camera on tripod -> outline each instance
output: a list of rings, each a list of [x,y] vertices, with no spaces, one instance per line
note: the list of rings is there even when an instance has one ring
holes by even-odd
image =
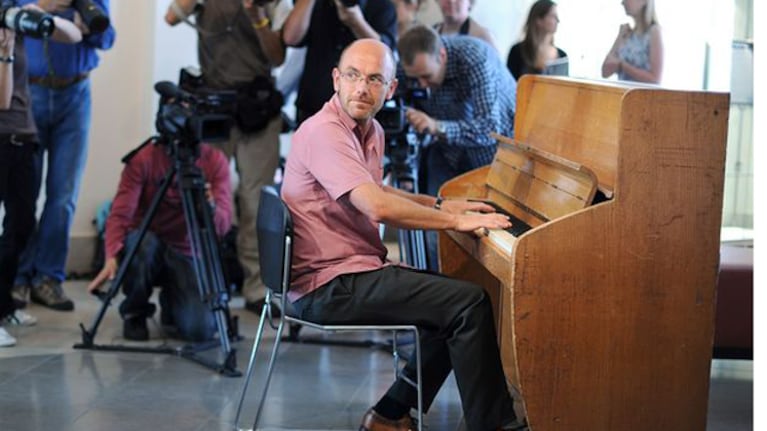
[[[12,30],[19,34],[35,38],[47,38],[53,33],[55,26],[53,16],[47,13],[32,9],[24,9],[14,5],[8,1],[3,1],[0,5],[0,28],[7,28]]]
[[[236,92],[229,90],[212,90],[203,86],[201,77],[198,72],[187,69],[182,69],[178,86],[168,81],[161,81],[155,84],[155,90],[161,95],[156,121],[156,128],[162,136],[182,143],[195,144],[202,142],[222,142],[228,140],[230,131],[233,124],[233,117],[236,107]]]
[[[414,81],[405,80],[403,86],[399,87],[393,98],[386,101],[376,118],[384,129],[386,140],[385,154],[395,169],[399,167],[411,167],[418,162],[420,146],[425,144],[426,138],[418,135],[405,119],[408,106],[418,108],[420,103],[428,99],[429,95],[428,89],[419,87]]]

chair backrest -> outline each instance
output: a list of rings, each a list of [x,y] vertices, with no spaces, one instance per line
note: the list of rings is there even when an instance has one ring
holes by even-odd
[[[283,288],[286,292],[290,282],[290,267],[291,263],[293,227],[290,212],[280,197],[276,187],[271,185],[262,187],[257,218],[257,230],[259,253],[259,264],[261,271],[261,277],[266,287],[276,293],[283,293]]]

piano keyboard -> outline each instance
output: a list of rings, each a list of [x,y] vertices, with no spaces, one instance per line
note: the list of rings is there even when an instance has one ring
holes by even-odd
[[[507,212],[501,207],[493,201],[479,200],[475,200],[478,202],[482,202],[487,204],[493,207],[497,213],[505,215],[508,217],[512,224],[511,228],[504,229],[513,236],[517,237],[521,235],[531,229],[533,228],[525,222],[513,215]]]
[[[531,229],[532,227],[517,217],[507,212],[501,207],[493,201],[481,200],[476,201],[485,203],[493,207],[497,213],[502,214],[507,216],[512,224],[511,228],[503,229],[484,229],[482,233],[492,242],[498,246],[508,254],[511,254],[516,238]]]

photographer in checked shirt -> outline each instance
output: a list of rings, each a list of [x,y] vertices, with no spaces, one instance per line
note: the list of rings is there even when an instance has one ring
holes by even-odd
[[[418,132],[430,134],[436,138],[422,155],[421,168],[421,189],[432,195],[436,196],[441,185],[450,178],[491,163],[496,151],[496,141],[489,135],[492,131],[511,138],[513,131],[516,91],[516,83],[495,49],[484,41],[470,36],[441,37],[433,30],[424,26],[416,26],[404,33],[397,44],[405,75],[418,80],[420,86],[431,89],[430,98],[422,103],[423,111],[411,108],[407,112],[407,120]],[[437,270],[436,236],[433,231],[427,235],[429,269]]]

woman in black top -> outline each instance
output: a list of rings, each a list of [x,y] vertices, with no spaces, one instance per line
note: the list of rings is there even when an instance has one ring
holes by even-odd
[[[512,47],[508,55],[507,67],[517,81],[524,73],[541,74],[545,72],[547,67],[553,63],[558,63],[567,57],[566,53],[554,45],[553,38],[559,22],[556,4],[550,0],[538,0],[531,7],[525,26],[525,35],[523,40]]]

